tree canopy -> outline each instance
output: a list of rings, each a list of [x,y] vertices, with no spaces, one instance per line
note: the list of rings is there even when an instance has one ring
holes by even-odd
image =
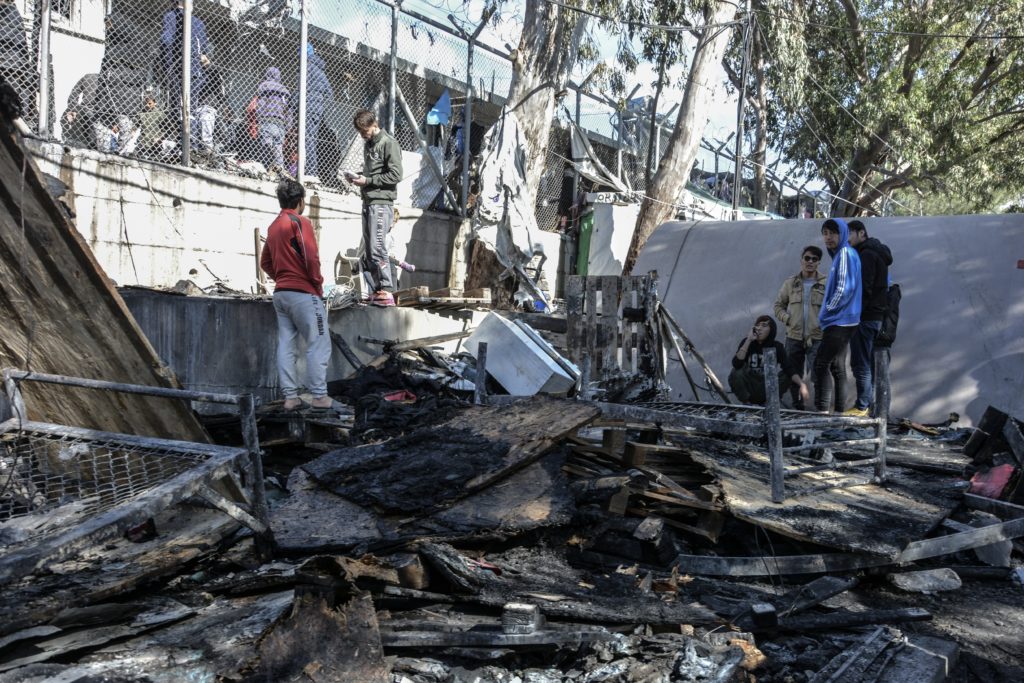
[[[798,99],[783,101],[785,124],[774,128],[769,137],[789,160],[809,175],[824,178],[834,196],[833,214],[854,215],[880,211],[887,199],[898,213],[917,210],[928,196],[930,205],[946,203],[970,210],[985,210],[1004,197],[1007,186],[1021,187],[1024,174],[1014,154],[1024,142],[1024,2],[1017,0],[976,3],[963,0],[842,0],[838,3],[806,0],[806,20],[792,19],[767,9],[761,12],[805,35],[807,73]],[[777,53],[771,57],[785,70],[786,59]]]

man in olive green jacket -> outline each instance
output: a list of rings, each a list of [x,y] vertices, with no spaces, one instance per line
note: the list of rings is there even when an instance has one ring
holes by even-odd
[[[782,284],[774,305],[774,316],[786,326],[785,352],[795,372],[803,377],[806,370],[812,366],[822,335],[817,316],[823,303],[827,276],[819,273],[818,268],[822,255],[821,249],[813,244],[803,249],[801,257],[801,270]],[[793,407],[798,410],[804,410],[804,404],[798,391],[791,391]]]
[[[353,185],[360,187],[363,202],[362,221],[364,249],[361,261],[361,269],[371,297],[369,303],[380,306],[394,306],[393,292],[395,284],[386,241],[394,220],[394,203],[397,197],[397,187],[402,178],[402,153],[399,143],[380,127],[374,114],[367,110],[360,110],[354,115],[353,124],[365,142],[363,172],[359,175],[345,175]]]

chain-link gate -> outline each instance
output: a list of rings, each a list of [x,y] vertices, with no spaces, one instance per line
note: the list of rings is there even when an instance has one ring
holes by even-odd
[[[263,487],[262,468],[251,395],[234,396],[70,378],[8,369],[3,372],[7,399],[16,415],[0,424],[0,585],[13,581],[56,560],[70,558],[90,544],[97,543],[144,524],[165,509],[193,497],[201,498],[255,531],[261,552],[268,553],[272,542]],[[36,381],[110,391],[236,404],[239,408],[246,448],[236,448],[115,433],[26,420],[18,382]]]

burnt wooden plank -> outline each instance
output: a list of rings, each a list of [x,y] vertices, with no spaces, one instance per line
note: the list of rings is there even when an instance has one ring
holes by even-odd
[[[598,324],[598,290],[600,283],[600,278],[587,277],[585,283],[584,334],[583,345],[590,355],[590,381],[597,381],[601,378],[602,366],[602,358],[599,350],[603,342],[601,331]]]
[[[693,459],[705,465],[721,486],[727,508],[736,517],[789,537],[852,552],[870,553],[895,561],[910,543],[924,537],[948,515],[954,505],[945,506],[925,500],[923,495],[912,494],[899,485],[884,486],[866,485],[849,488],[833,488],[806,495],[791,495],[782,503],[772,503],[768,457],[763,453],[737,444],[699,437],[673,436],[675,443],[691,452]],[[801,475],[801,485],[828,484],[835,482],[829,473],[816,472]]]
[[[132,591],[146,583],[167,575],[183,565],[212,553],[223,540],[239,528],[239,524],[219,511],[202,508],[183,507],[157,515],[155,522],[159,535],[150,541],[135,544],[121,538],[90,551],[87,557],[51,565],[49,574],[4,587],[5,600],[0,601],[0,635],[49,622],[69,608],[101,602]]]
[[[566,347],[571,360],[583,370],[582,363],[585,338],[583,315],[584,301],[584,292],[585,280],[579,276],[571,276],[566,286]]]
[[[621,367],[626,374],[636,373],[635,343],[635,323],[630,322],[623,313],[620,317],[621,361]],[[632,283],[633,277],[622,278],[620,301],[620,306],[622,311],[628,308],[635,308],[637,304],[637,295]]]
[[[860,554],[828,553],[793,556],[770,556],[738,557],[683,555],[677,556],[676,561],[680,571],[693,575],[743,577],[797,575],[847,571],[891,564],[888,560],[875,556]]]
[[[618,356],[619,336],[620,278],[613,276],[603,276],[600,281],[601,293],[601,322],[603,342],[603,346],[600,351],[602,358],[603,376],[607,377],[616,374],[621,370]]]
[[[302,466],[321,486],[358,504],[384,513],[395,512],[421,514],[445,507],[508,476],[537,460],[563,437],[596,417],[599,411],[584,403],[539,397],[492,406],[469,406],[442,424],[415,430],[404,436],[383,443],[336,450]]]
[[[53,200],[37,167],[5,119],[0,122],[0,281],[4,282],[0,310],[0,366],[28,369],[52,374],[170,388],[181,388],[172,372],[162,362],[84,240],[62,208]],[[187,402],[23,381],[22,388],[30,419],[109,431],[205,442],[209,439]]]

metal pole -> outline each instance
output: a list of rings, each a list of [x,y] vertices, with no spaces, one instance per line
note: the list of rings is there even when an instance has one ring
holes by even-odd
[[[751,32],[752,15],[750,9],[750,0],[746,0],[745,6],[746,16],[743,38],[739,96],[737,106],[737,114],[734,177],[732,203],[733,220],[739,220],[739,199],[742,182],[742,150],[743,128],[744,105],[749,57],[749,43]]]
[[[42,0],[41,7],[41,23],[38,66],[39,72],[39,106],[38,133],[43,137],[49,137],[49,98],[50,80],[49,82],[51,15],[50,0]]]
[[[299,90],[297,132],[297,167],[296,176],[299,182],[304,182],[306,174],[305,167],[306,153],[305,148],[306,144],[307,90],[308,58],[308,28],[309,0],[301,0],[300,7],[300,49],[299,72]]]
[[[192,0],[183,0],[182,35],[182,86],[181,90],[182,138],[182,163],[186,166],[190,166],[190,137],[191,129],[190,124],[191,96],[192,26]]]
[[[390,134],[394,137],[397,125],[396,94],[397,64],[399,16],[402,0],[396,0],[392,5],[392,20],[391,51],[389,63],[389,83],[388,116],[387,122]]]
[[[473,39],[469,37],[467,44],[467,92],[463,120],[463,153],[461,198],[463,218],[468,216],[468,199],[470,164],[470,153],[472,118],[472,106],[474,87],[473,88],[472,70],[474,43]]]
[[[618,135],[616,154],[616,170],[617,176],[621,179],[622,175],[624,123],[623,119],[624,113],[624,109],[620,107],[618,109],[618,114],[617,137]]]

